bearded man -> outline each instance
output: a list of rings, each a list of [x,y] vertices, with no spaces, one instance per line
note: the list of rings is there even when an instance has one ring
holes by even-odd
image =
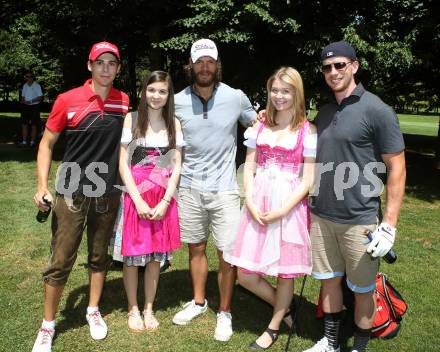
[[[240,214],[240,200],[236,178],[235,163],[237,144],[237,121],[246,126],[252,125],[257,120],[257,115],[248,98],[241,90],[234,89],[221,82],[221,66],[217,48],[214,42],[208,39],[200,39],[192,44],[188,68],[189,85],[175,96],[175,113],[181,124],[186,143],[183,160],[178,202],[182,241],[188,243],[189,253],[189,267],[192,280],[193,299],[184,305],[182,310],[173,317],[173,324],[186,325],[194,318],[207,311],[208,303],[205,297],[205,292],[208,273],[208,260],[206,253],[209,225],[219,259],[218,281],[220,297],[220,303],[217,315],[217,322],[214,338],[219,341],[228,341],[232,335],[231,301],[236,274],[235,268],[223,261],[223,252],[234,240]]]

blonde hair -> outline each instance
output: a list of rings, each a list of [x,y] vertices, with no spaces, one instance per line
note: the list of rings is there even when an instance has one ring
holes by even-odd
[[[290,125],[291,129],[294,130],[300,127],[306,119],[304,91],[302,78],[298,71],[291,67],[281,67],[270,76],[267,82],[267,104],[266,108],[267,116],[266,122],[269,127],[272,127],[277,125],[275,118],[277,112],[271,100],[271,91],[273,83],[276,78],[287,84],[293,87],[294,93],[294,99],[291,111],[292,113],[292,119]]]

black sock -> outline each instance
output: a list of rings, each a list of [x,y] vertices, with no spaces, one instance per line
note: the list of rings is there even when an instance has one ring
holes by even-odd
[[[201,307],[202,307],[206,304],[204,303],[206,302],[200,303],[195,302],[195,304]]]
[[[329,346],[333,347],[335,349],[339,346],[338,337],[341,318],[341,312],[336,312],[338,313],[324,313],[324,336],[327,338]]]
[[[354,335],[354,341],[353,350],[357,350],[359,352],[365,352],[370,338],[371,332],[371,328],[369,329],[363,329],[359,328],[356,324]]]

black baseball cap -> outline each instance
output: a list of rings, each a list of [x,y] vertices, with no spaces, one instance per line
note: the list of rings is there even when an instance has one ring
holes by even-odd
[[[345,57],[349,58],[354,61],[357,60],[356,55],[356,53],[354,49],[348,42],[344,41],[337,41],[339,42],[335,42],[331,43],[322,49],[321,56],[321,61],[323,61],[328,58],[342,56],[340,57]]]

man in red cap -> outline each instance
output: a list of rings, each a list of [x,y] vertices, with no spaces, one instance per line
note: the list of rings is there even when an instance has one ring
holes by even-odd
[[[106,270],[109,264],[107,250],[118,207],[120,194],[115,186],[117,182],[119,145],[124,117],[129,107],[129,100],[127,95],[113,87],[113,82],[121,67],[119,50],[115,45],[107,42],[100,42],[92,46],[87,64],[92,77],[83,86],[75,88],[59,95],[54,104],[39,146],[37,161],[38,189],[34,197],[35,204],[40,210],[47,211],[51,204],[53,208],[52,227],[51,252],[48,268],[43,274],[45,286],[44,318],[32,351],[37,352],[51,351],[52,340],[55,332],[55,316],[63,290],[76,258],[84,229],[87,227],[88,265],[90,275],[89,300],[86,317],[92,338],[99,341],[107,336],[107,327],[99,311],[98,306],[105,279]],[[49,191],[48,181],[54,145],[63,131],[65,135],[66,143],[63,160],[58,170],[55,198]]]

